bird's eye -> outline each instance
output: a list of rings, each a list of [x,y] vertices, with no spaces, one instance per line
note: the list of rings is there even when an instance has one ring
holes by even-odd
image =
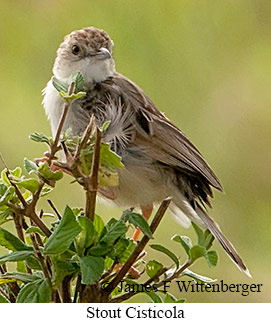
[[[72,48],[72,53],[75,55],[79,55],[81,50],[80,51],[80,47],[77,45],[73,45]]]

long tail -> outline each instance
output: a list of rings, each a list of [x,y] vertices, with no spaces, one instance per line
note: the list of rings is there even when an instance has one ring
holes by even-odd
[[[195,210],[187,200],[179,196],[170,206],[171,211],[174,217],[182,226],[187,227],[189,222],[192,221],[199,225],[204,227],[209,230],[218,241],[226,252],[229,257],[238,268],[239,270],[244,272],[247,276],[252,277],[248,269],[236,250],[232,243],[228,240],[222,232],[218,224],[210,217],[206,213],[201,206],[197,202]]]
[[[248,269],[236,250],[232,243],[228,240],[222,232],[217,223],[210,217],[206,214],[202,208],[198,205],[196,211],[198,215],[204,224],[210,231],[213,235],[219,242],[230,258],[238,268],[239,270],[244,272],[247,276],[252,277]]]

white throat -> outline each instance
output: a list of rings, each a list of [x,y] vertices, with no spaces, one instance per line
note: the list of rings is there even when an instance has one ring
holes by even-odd
[[[87,84],[92,83],[97,83],[101,82],[114,75],[115,71],[115,65],[113,59],[98,60],[93,61],[88,58],[84,58],[78,61],[69,62],[65,61],[61,61],[61,63],[57,57],[53,70],[54,75],[58,78],[67,78],[73,73],[77,72],[81,72]]]

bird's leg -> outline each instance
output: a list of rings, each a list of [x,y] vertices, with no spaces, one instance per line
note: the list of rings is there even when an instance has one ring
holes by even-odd
[[[56,158],[55,156],[52,160],[50,167],[50,169],[54,172],[59,170],[66,173],[70,175],[72,175],[72,173],[66,169],[54,164],[54,162],[57,162],[58,160],[57,156]],[[42,162],[48,162],[48,161],[50,157],[50,152],[48,151],[47,150],[44,154],[44,156],[40,158],[35,158],[34,161],[37,165]],[[66,150],[64,149],[66,159],[66,163],[69,164],[71,164],[73,160],[73,156]]]
[[[147,222],[150,217],[152,213],[153,209],[153,205],[148,205],[150,206],[141,206],[142,215],[146,220]],[[141,231],[137,226],[137,228],[135,232],[134,231],[133,237],[132,237],[135,242],[137,241],[140,235]]]

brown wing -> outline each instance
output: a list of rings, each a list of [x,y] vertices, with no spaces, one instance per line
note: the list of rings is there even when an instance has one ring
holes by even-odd
[[[135,110],[139,126],[135,144],[141,145],[146,148],[146,153],[150,155],[153,159],[162,163],[180,170],[185,170],[196,176],[200,174],[207,180],[209,184],[221,191],[223,190],[221,185],[218,179],[195,146],[190,141],[187,137],[156,108],[153,103],[137,85],[125,77],[117,73],[108,85],[111,93],[117,94],[121,93],[124,103],[128,104]]]

